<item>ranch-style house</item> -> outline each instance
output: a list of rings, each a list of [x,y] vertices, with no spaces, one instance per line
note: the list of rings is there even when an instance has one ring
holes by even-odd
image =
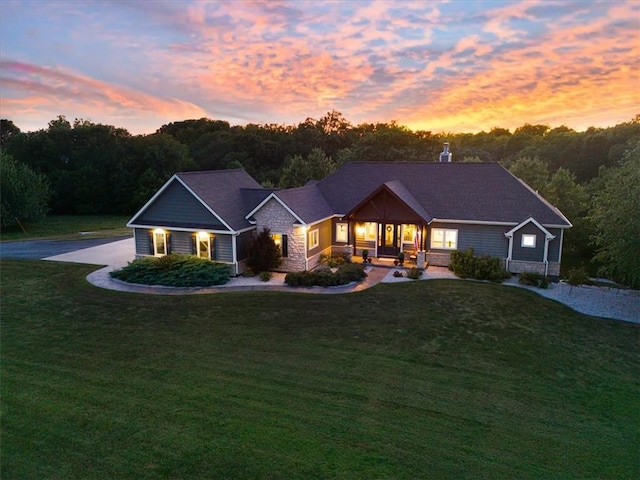
[[[301,187],[278,190],[264,188],[242,169],[179,173],[174,174],[126,225],[134,230],[136,257],[161,256],[170,253],[192,254],[230,265],[234,274],[244,273],[247,245],[254,232],[268,227],[283,256],[281,271],[309,270],[318,266],[320,255],[340,251],[360,256],[365,248],[371,257],[396,257],[401,251],[420,267],[426,265],[448,266],[451,251],[473,248],[476,254],[500,257],[509,272],[535,271],[552,276],[559,276],[564,231],[572,225],[562,213],[526,184],[497,163],[454,163],[446,143],[439,162],[348,163],[324,179]]]

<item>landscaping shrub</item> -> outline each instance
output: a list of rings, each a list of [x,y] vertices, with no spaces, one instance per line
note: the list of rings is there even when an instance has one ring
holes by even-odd
[[[411,267],[407,272],[407,277],[411,279],[415,280],[419,279],[422,275],[423,271],[422,269],[415,267]]]
[[[111,277],[131,283],[150,285],[159,285],[179,287],[189,287],[221,285],[227,283],[230,277],[230,269],[228,265],[214,263],[208,260],[189,255],[177,254],[172,254],[161,257],[149,257],[135,260],[121,269],[110,273]]]
[[[247,267],[257,274],[264,271],[276,270],[280,265],[282,261],[280,248],[275,243],[273,239],[270,235],[270,230],[265,228],[258,233],[254,233],[251,238],[247,247],[247,259],[246,261]]]
[[[548,288],[549,284],[549,278],[537,272],[530,271],[526,271],[519,274],[518,280],[520,284],[525,285],[533,286],[544,289]]]
[[[260,273],[259,277],[261,281],[265,282],[269,282],[272,277],[272,272],[266,271],[264,271]]]
[[[573,286],[583,285],[592,285],[592,281],[589,275],[584,268],[572,268],[568,273],[565,279],[569,284]]]
[[[351,263],[351,257],[348,253],[342,252],[334,252],[329,255],[325,254],[321,254],[319,258],[320,263],[327,266],[331,268],[338,267],[345,263]]]
[[[324,286],[322,287],[344,285],[356,281],[360,281],[366,277],[366,273],[361,265],[350,263],[343,263],[335,273],[326,269],[311,271],[292,272],[287,274],[285,278],[285,283],[290,286],[294,287],[303,286],[307,287],[314,286]]]
[[[481,280],[487,280],[498,283],[505,279],[510,277],[510,273],[503,269],[499,258],[486,255],[480,256],[475,256],[472,248],[465,251],[455,251],[451,253],[451,262],[449,267],[459,278],[471,278]]]

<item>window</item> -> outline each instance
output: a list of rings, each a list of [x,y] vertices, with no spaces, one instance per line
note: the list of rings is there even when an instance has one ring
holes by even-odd
[[[457,240],[458,230],[439,229],[433,228],[431,235],[431,249],[448,249],[452,250],[457,249]]]
[[[210,239],[209,234],[203,232],[198,234],[196,243],[197,249],[196,253],[198,257],[208,259],[210,259]]]
[[[159,256],[166,255],[168,251],[167,246],[167,234],[163,231],[155,231],[153,234],[153,241],[154,255]]]
[[[411,224],[405,224],[402,226],[403,230],[403,242],[406,243],[413,243],[415,239],[416,231],[415,225]]]
[[[522,236],[521,243],[521,247],[528,248],[535,248],[536,246],[536,238],[537,238],[535,234],[523,234]]]
[[[279,233],[270,233],[270,236],[273,240],[275,244],[279,249],[282,257],[288,257],[287,235]]]
[[[370,241],[375,241],[376,239],[377,227],[377,223],[373,222],[366,222],[365,225],[365,240]]]
[[[310,250],[317,247],[319,244],[319,231],[320,230],[316,229],[309,232],[309,247],[308,247]]]
[[[338,242],[344,242],[344,243],[348,242],[348,224],[346,223],[336,223],[336,228],[335,241]]]

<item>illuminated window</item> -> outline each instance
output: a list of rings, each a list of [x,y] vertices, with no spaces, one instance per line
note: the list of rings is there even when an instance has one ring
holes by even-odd
[[[198,234],[196,243],[197,247],[197,253],[196,251],[197,256],[201,258],[210,259],[211,252],[210,245],[211,240],[209,234],[203,232]]]
[[[403,226],[402,224],[403,232],[403,242],[406,243],[413,243],[415,239],[416,232],[416,228],[415,225],[411,224],[404,224]]]
[[[446,249],[453,250],[457,249],[457,242],[458,230],[440,229],[433,228],[431,234],[431,249]]]
[[[536,235],[532,234],[522,234],[521,246],[525,248],[535,248],[536,246]]]
[[[365,240],[370,241],[375,241],[377,237],[376,238],[377,230],[377,223],[373,222],[366,222],[365,225]]]
[[[167,247],[167,234],[163,231],[155,231],[153,235],[153,239],[154,253],[155,256],[162,256],[166,255],[168,250]]]
[[[275,244],[279,249],[282,257],[287,257],[288,255],[287,235],[279,233],[270,233],[270,235],[273,240]]]
[[[335,241],[338,242],[344,242],[344,243],[348,242],[348,224],[346,223],[338,223],[336,224],[336,228]]]
[[[316,229],[309,232],[309,248],[310,250],[319,246],[319,231],[320,230]]]

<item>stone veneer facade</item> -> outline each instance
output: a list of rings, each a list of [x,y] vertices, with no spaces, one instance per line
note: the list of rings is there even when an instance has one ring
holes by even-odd
[[[287,244],[288,256],[283,259],[280,269],[284,271],[301,271],[306,269],[306,229],[301,226],[293,225],[296,220],[277,200],[272,198],[254,214],[257,230],[260,231],[266,227],[273,233],[278,233],[287,235]]]
[[[536,262],[513,260],[509,260],[508,269],[510,273],[535,272],[543,275],[545,274],[545,264],[541,262]],[[548,262],[548,270],[546,273],[548,276],[557,277],[560,275],[560,263],[556,262]]]

